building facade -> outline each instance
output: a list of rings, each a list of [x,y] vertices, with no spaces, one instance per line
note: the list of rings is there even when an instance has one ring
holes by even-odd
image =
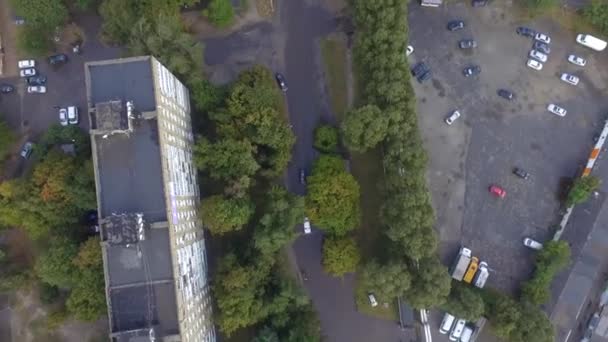
[[[207,272],[205,240],[198,211],[199,191],[192,155],[193,138],[188,90],[178,79],[153,57],[147,56],[85,63],[85,71],[99,217],[101,233],[111,338],[116,342],[155,341],[216,341],[212,317],[212,304]]]

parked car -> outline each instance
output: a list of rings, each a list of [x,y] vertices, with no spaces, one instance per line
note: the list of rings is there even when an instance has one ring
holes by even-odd
[[[513,173],[519,177],[527,180],[529,177],[529,173],[526,171],[520,168],[517,168],[517,167],[513,169]]]
[[[488,1],[489,0],[472,0],[472,6],[475,7],[479,7],[486,6]]]
[[[414,50],[413,46],[409,45],[408,45],[406,49],[406,57],[410,55],[414,52]]]
[[[370,304],[372,307],[376,307],[378,304],[378,303],[373,293],[369,293],[368,296],[369,302],[370,300]]]
[[[280,88],[283,92],[285,92],[289,89],[288,88],[286,84],[285,77],[280,73],[276,73],[275,76],[275,78]]]
[[[543,245],[540,243],[530,238],[524,238],[523,243],[525,246],[531,248],[531,249],[540,250],[543,248]]]
[[[446,312],[442,321],[440,325],[439,332],[444,335],[448,333],[451,329],[455,320],[456,320],[454,316],[449,313]]]
[[[28,86],[27,88],[27,92],[31,94],[34,93],[39,93],[41,94],[46,93],[46,87],[44,86]]]
[[[533,47],[535,50],[539,50],[541,52],[545,54],[550,54],[550,49],[549,45],[539,41],[535,41],[533,45]]]
[[[549,104],[547,108],[548,111],[554,114],[562,117],[566,116],[567,112],[567,110],[554,104]]]
[[[543,68],[543,64],[533,59],[528,59],[527,64],[527,66],[531,68],[536,70],[540,70]]]
[[[65,108],[60,108],[59,111],[59,121],[62,126],[67,126],[68,124],[67,109]]]
[[[545,34],[541,33],[537,33],[535,36],[535,40],[542,42],[546,44],[550,44],[551,40],[551,38]]]
[[[38,75],[36,76],[28,77],[26,80],[27,84],[30,85],[34,86],[35,85],[45,85],[47,80],[47,77],[42,75]]]
[[[459,341],[460,338],[464,329],[466,322],[464,319],[458,319],[454,325],[450,333],[449,338],[450,341]]]
[[[576,85],[579,83],[579,79],[578,77],[567,73],[563,73],[560,78],[563,81],[572,85]]]
[[[515,94],[512,92],[508,90],[504,89],[499,89],[497,92],[497,94],[501,97],[510,101],[515,99]]]
[[[476,48],[477,47],[477,43],[475,40],[469,39],[464,39],[459,41],[459,47],[462,49]]]
[[[54,65],[60,64],[67,63],[68,59],[67,55],[63,54],[58,54],[48,57],[48,60],[49,64]]]
[[[501,187],[497,185],[491,185],[489,188],[489,192],[501,198],[504,198],[506,195],[506,190]]]
[[[311,232],[311,224],[309,219],[307,218],[309,217],[305,217],[304,219],[303,228],[304,234],[310,234]]]
[[[20,60],[19,62],[18,60],[18,65],[19,69],[34,68],[35,66],[35,60]]]
[[[568,61],[572,63],[573,64],[583,67],[586,65],[586,60],[583,58],[572,54],[568,56]]]
[[[305,169],[301,168],[300,170],[299,168],[299,179],[301,184],[306,184],[306,176]]]
[[[33,148],[33,143],[28,141],[28,142],[25,143],[21,150],[20,155],[22,157],[27,160],[30,156],[32,152]]]
[[[21,69],[20,72],[20,77],[29,77],[34,76],[38,73],[37,72],[35,68],[27,68],[25,69]]]
[[[1,85],[0,86],[0,93],[6,94],[11,93],[14,91],[14,87],[11,85],[7,84],[3,84]]]
[[[19,16],[15,16],[14,19],[15,26],[16,25],[21,25],[25,24],[25,20],[24,18]]]
[[[549,57],[545,54],[539,51],[535,50],[531,50],[529,54],[529,57],[533,58],[543,63],[547,62],[548,58]]]
[[[78,124],[79,120],[79,116],[78,109],[76,106],[68,106],[67,109],[67,115],[69,124],[74,125]]]
[[[445,119],[446,124],[450,125],[461,116],[460,112],[457,110],[456,110],[452,112],[452,114]]]
[[[465,67],[463,70],[463,75],[466,77],[476,76],[476,75],[480,74],[481,70],[480,66],[474,65],[470,65],[472,66]]]
[[[536,31],[533,29],[521,26],[516,29],[516,33],[523,36],[527,37],[534,38],[536,34]]]
[[[464,22],[465,21],[459,20],[451,20],[453,21],[449,21],[447,25],[447,29],[450,31],[457,31],[462,29],[465,27]]]
[[[411,71],[413,76],[417,78],[418,81],[422,83],[424,81],[429,79],[432,75],[431,69],[429,68],[427,64],[423,62],[419,62],[413,67]]]

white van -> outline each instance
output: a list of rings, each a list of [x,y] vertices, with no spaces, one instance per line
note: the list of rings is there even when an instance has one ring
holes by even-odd
[[[602,51],[606,48],[608,44],[607,42],[593,36],[586,34],[578,34],[576,40],[577,42],[594,50],[598,51]]]
[[[462,335],[463,331],[465,327],[466,321],[462,319],[458,319],[454,325],[451,332],[449,336],[449,340],[452,341],[458,341]]]
[[[470,327],[466,326],[465,326],[462,332],[462,334],[460,338],[460,342],[470,342],[473,332],[473,331]]]
[[[446,334],[450,331],[455,320],[454,316],[446,312],[442,321],[440,325],[439,332],[442,334]]]

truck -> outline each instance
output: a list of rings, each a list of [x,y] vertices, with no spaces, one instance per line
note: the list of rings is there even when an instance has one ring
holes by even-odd
[[[467,283],[471,283],[478,269],[479,265],[479,259],[476,257],[471,257],[471,260],[467,270],[463,278],[463,281]]]
[[[489,275],[488,266],[488,265],[485,261],[481,261],[479,265],[479,268],[473,280],[473,284],[477,287],[479,288],[483,288],[484,287]]]
[[[451,275],[454,280],[462,281],[462,280],[467,270],[469,264],[471,260],[471,250],[465,247],[461,247],[457,257],[453,265],[452,266]]]
[[[597,51],[602,51],[607,47],[608,43],[605,41],[588,34],[578,34],[576,40],[579,44],[583,45]]]

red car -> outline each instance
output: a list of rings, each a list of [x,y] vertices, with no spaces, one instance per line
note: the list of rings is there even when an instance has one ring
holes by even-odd
[[[504,198],[506,195],[506,190],[497,185],[491,185],[489,189],[490,193],[491,193],[501,198]]]

